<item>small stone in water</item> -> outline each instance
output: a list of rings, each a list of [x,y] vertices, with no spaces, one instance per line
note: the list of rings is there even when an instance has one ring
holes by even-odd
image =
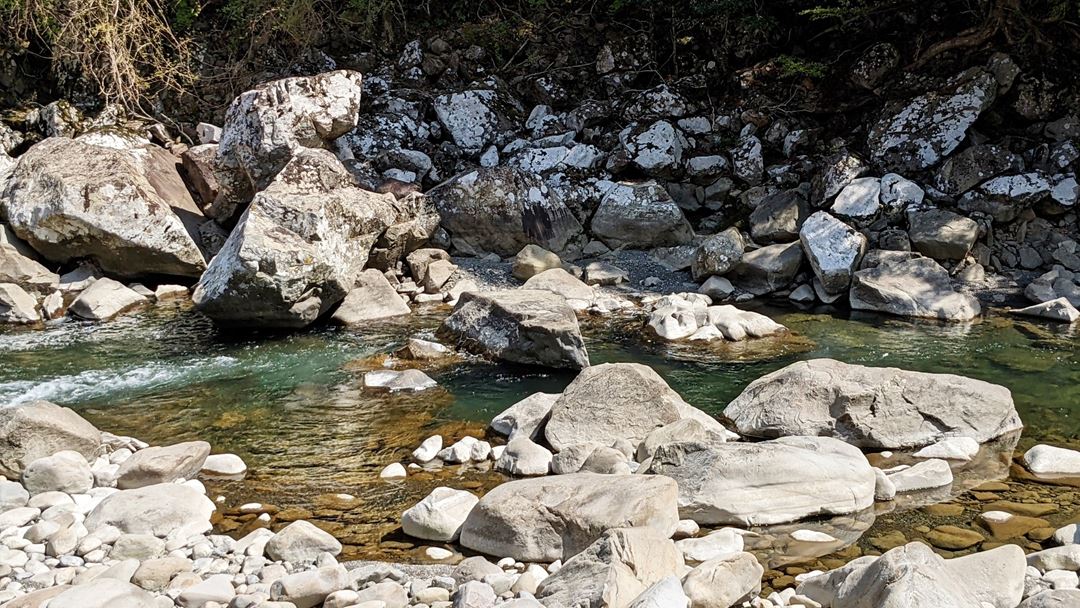
[[[453,552],[443,548],[437,547],[428,547],[425,551],[425,555],[429,558],[435,560],[443,560],[448,559],[454,555]]]
[[[378,476],[383,479],[398,479],[407,477],[407,472],[404,466],[400,463],[392,463],[384,468]]]
[[[792,539],[802,542],[825,543],[835,542],[837,539],[830,535],[825,533],[811,530],[800,529],[791,534]]]

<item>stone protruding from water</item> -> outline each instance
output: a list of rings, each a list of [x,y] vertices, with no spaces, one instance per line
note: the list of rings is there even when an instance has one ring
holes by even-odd
[[[934,374],[890,368],[869,367],[844,363],[830,359],[815,359],[795,363],[755,380],[723,411],[741,434],[759,437],[780,437],[792,435],[816,435],[836,437],[859,447],[892,449],[924,447],[950,437],[969,437],[981,443],[1022,428],[1010,391],[1004,387],[979,380],[948,374]]]

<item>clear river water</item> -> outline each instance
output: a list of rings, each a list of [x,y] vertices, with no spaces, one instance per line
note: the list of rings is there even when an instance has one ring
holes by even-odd
[[[294,334],[235,335],[219,330],[199,314],[180,306],[141,313],[101,325],[66,323],[41,330],[0,330],[0,404],[44,399],[73,408],[103,429],[158,444],[198,439],[209,441],[215,451],[240,454],[251,468],[246,480],[208,483],[211,493],[224,496],[221,531],[238,534],[259,523],[236,507],[257,501],[274,514],[275,524],[303,517],[320,521],[346,544],[348,557],[414,560],[421,556],[419,546],[398,531],[399,514],[438,484],[482,491],[502,479],[489,471],[457,468],[413,475],[403,482],[380,482],[378,472],[388,463],[402,461],[421,440],[437,431],[449,439],[482,434],[491,416],[534,391],[559,392],[573,375],[469,360],[426,370],[441,386],[425,393],[391,395],[364,390],[361,377],[410,335],[432,333],[440,313],[359,330],[325,327]],[[1080,343],[1070,327],[1016,319],[995,313],[972,325],[945,325],[868,315],[840,317],[788,309],[759,309],[793,330],[790,338],[711,348],[655,344],[641,338],[640,321],[596,319],[585,323],[592,362],[637,361],[654,367],[689,402],[715,415],[753,379],[801,358],[830,357],[851,363],[963,374],[1010,387],[1026,427],[1017,452],[1039,441],[1080,449]],[[1053,527],[1080,517],[1080,497],[1073,487],[1032,483],[1015,477],[1006,483],[944,497],[950,508],[907,508],[847,521],[821,523],[829,529],[852,528],[849,546],[799,549],[767,530],[760,541],[778,579],[814,567],[828,567],[863,552],[876,552],[900,538],[914,539],[943,524],[977,529],[977,515],[995,500],[1037,505],[1030,510]],[[984,548],[995,542],[1016,542],[1030,549],[1038,548],[1038,534],[1003,539],[985,532]]]

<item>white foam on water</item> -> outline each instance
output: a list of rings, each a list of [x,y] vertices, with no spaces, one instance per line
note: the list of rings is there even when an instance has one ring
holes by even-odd
[[[240,363],[237,359],[229,356],[216,356],[184,363],[158,361],[123,369],[86,370],[78,373],[37,380],[18,380],[0,383],[0,404],[12,405],[37,400],[46,400],[66,404],[84,401],[120,393],[128,394],[148,392],[177,385],[186,385],[196,378],[201,381],[231,375]]]

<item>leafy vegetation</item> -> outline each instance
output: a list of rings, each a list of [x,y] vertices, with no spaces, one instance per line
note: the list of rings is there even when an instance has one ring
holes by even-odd
[[[317,47],[342,55],[361,50],[394,51],[407,39],[446,34],[487,49],[494,71],[526,69],[534,48],[549,44],[567,57],[566,40],[581,46],[581,59],[602,42],[606,32],[643,40],[640,52],[650,58],[643,70],[663,78],[685,77],[710,61],[720,73],[764,63],[776,66],[781,77],[821,79],[841,56],[850,62],[869,44],[884,39],[893,41],[916,68],[946,53],[975,52],[994,44],[1029,54],[1033,62],[1077,60],[1080,37],[1080,0],[957,0],[939,3],[908,0],[529,0],[0,0],[0,51],[20,62],[19,71],[44,75],[43,84],[61,93],[80,89],[103,100],[147,111],[162,93],[191,89],[198,78],[204,83],[233,79],[242,86],[243,76],[282,68],[289,60]]]

